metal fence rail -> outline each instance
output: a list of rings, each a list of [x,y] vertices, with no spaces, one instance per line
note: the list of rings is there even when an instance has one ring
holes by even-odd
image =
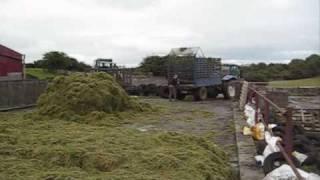
[[[277,141],[277,146],[279,147],[280,151],[288,164],[292,169],[295,174],[299,180],[303,179],[297,169],[292,160],[293,143],[292,134],[293,136],[292,108],[281,108],[262,93],[258,91],[258,84],[245,82],[244,85],[246,86],[242,89],[247,88],[245,91],[246,94],[242,100],[246,102],[253,101],[255,105],[255,122],[258,123],[259,110],[261,110],[262,118],[260,118],[262,123],[265,125],[267,131],[273,136],[272,130],[268,128],[268,124],[270,119],[270,113],[271,109],[279,113],[279,114],[285,121],[285,134],[282,142]],[[240,101],[240,106],[244,104],[244,103]]]

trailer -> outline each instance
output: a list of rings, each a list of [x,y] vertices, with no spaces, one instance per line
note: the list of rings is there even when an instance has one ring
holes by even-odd
[[[222,93],[226,99],[235,97],[237,93],[237,89],[233,83],[230,82],[239,79],[240,75],[239,66],[231,64],[222,65],[221,58],[212,58],[204,56],[202,50],[198,47],[195,48],[176,48],[171,50],[168,57],[168,62],[167,79],[171,80],[175,74],[178,75],[180,82],[177,88],[177,99],[184,99],[186,95],[192,95],[195,100],[204,100],[209,97],[213,98]],[[160,95],[164,97],[168,97],[168,86],[162,86],[160,90]]]

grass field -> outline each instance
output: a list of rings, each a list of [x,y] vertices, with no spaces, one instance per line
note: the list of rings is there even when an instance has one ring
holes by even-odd
[[[297,87],[304,87],[309,86],[316,87],[320,87],[320,75],[319,77],[309,78],[305,79],[293,80],[275,81],[269,82],[269,86],[276,87],[292,88]]]
[[[36,77],[38,79],[42,80],[51,79],[55,77],[56,75],[56,74],[49,72],[41,68],[26,68],[26,71],[27,75],[31,75],[29,76]]]
[[[164,127],[169,122],[176,125],[176,129],[181,129],[183,124],[194,129],[201,119],[207,119],[211,124],[215,116],[212,112],[205,111],[191,103],[185,102],[170,103],[166,100],[155,100],[157,111],[136,113],[124,112],[109,117],[93,117],[84,122],[79,122],[56,119],[49,119],[41,116],[37,116],[31,111],[23,111],[4,113],[0,113],[0,179],[108,179],[115,180],[130,179],[134,180],[161,179],[184,180],[193,179],[231,179],[230,167],[226,153],[211,141],[213,135],[204,134],[195,135],[188,133],[173,131],[171,124],[168,131],[156,128],[145,128],[161,123]]]

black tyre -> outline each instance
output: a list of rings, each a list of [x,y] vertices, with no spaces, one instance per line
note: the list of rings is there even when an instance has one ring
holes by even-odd
[[[168,98],[169,96],[169,90],[168,86],[159,86],[159,92],[158,92],[160,97],[164,98]]]
[[[257,149],[257,153],[258,155],[262,155],[266,146],[267,146],[267,143],[263,140],[258,140],[260,141],[255,141],[256,149]]]
[[[207,99],[208,95],[207,89],[206,87],[202,87],[200,88],[199,88],[194,91],[194,95],[192,96],[194,96],[194,100],[198,101],[202,101]]]
[[[213,87],[206,88],[208,89],[208,98],[216,98],[217,97],[219,93],[217,89]]]
[[[312,165],[317,163],[317,159],[318,153],[317,151],[312,151],[314,152],[310,152],[306,154],[308,156],[302,164],[302,166],[305,165]]]
[[[157,86],[154,84],[149,84],[145,87],[147,87],[146,90],[147,88],[148,95],[154,96],[157,95]]]
[[[294,137],[294,141],[298,141],[300,143],[307,145],[311,145],[312,144],[310,140],[305,136],[303,135],[295,135]]]
[[[293,144],[293,150],[301,153],[306,154],[312,151],[313,146],[312,145],[304,144],[303,142],[299,141],[294,141]]]
[[[274,127],[272,130],[272,131],[274,135],[279,137],[284,138],[285,134],[285,130],[284,127],[280,126],[276,126],[278,127]]]
[[[144,94],[144,85],[139,85],[137,88],[137,93],[139,96],[143,96]]]
[[[265,174],[271,173],[270,172],[284,164],[288,164],[287,163],[285,159],[281,153],[282,152],[275,152],[266,157],[266,159],[264,161],[263,170]],[[293,156],[292,160],[296,167],[300,168],[300,164],[299,161],[295,158]]]
[[[305,132],[304,128],[299,125],[294,125],[294,130],[293,128],[294,134],[302,134],[300,135],[305,134]]]
[[[184,100],[186,96],[186,94],[182,94],[179,90],[177,93],[177,99],[180,100]]]
[[[319,135],[309,134],[307,134],[306,137],[310,142],[311,144],[316,146],[319,147],[320,147],[320,139]]]
[[[140,95],[144,96],[148,96],[148,89],[147,85],[143,84],[141,85],[140,86],[140,91],[141,89]]]

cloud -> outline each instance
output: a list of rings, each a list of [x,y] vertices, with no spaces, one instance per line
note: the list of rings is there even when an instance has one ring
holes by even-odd
[[[169,52],[170,48],[184,46],[200,46],[207,56],[221,57],[227,60],[237,60],[241,63],[264,61],[282,62],[294,58],[302,58],[312,53],[320,53],[320,2],[316,0],[272,0],[268,1],[260,0],[243,0],[239,1],[227,0],[178,0],[174,1],[166,0],[60,0],[53,1],[34,0],[2,0],[0,8],[0,43],[26,54],[28,63],[38,59],[46,52],[53,50],[63,51],[91,65],[94,59],[99,57],[106,58],[113,58],[117,63],[131,66],[139,64],[143,57],[152,54]]]

